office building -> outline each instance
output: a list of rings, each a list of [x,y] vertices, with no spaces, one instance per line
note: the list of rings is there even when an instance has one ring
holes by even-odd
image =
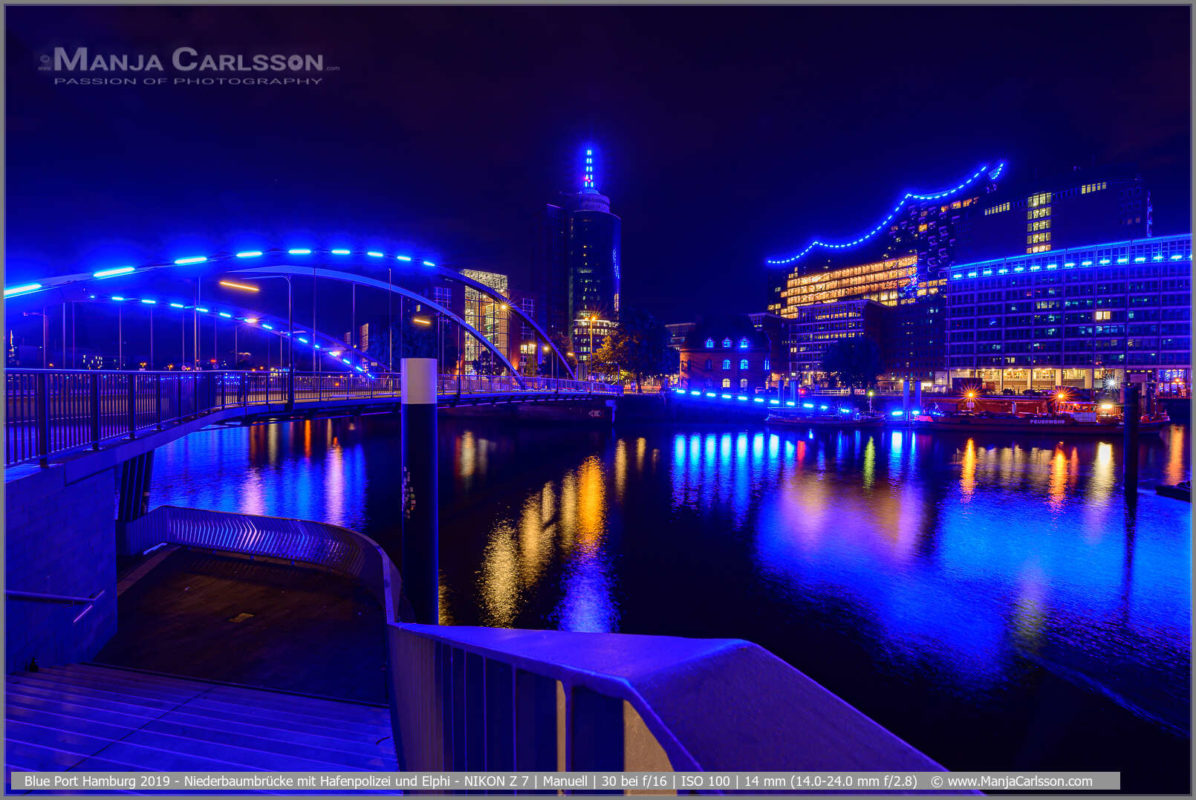
[[[595,333],[595,349],[599,348],[598,329],[608,332],[617,324],[620,302],[621,266],[621,219],[610,211],[610,199],[596,190],[593,147],[584,150],[580,191],[562,194],[560,205],[548,204],[541,218],[536,268],[533,277],[533,289],[545,301],[539,317],[550,331],[565,338],[582,364],[589,359],[589,334]]]
[[[464,290],[464,304],[463,315],[465,322],[478,331],[505,355],[510,352],[509,333],[509,310],[506,302],[499,301],[482,292],[467,286]],[[495,360],[491,351],[471,336],[465,336],[463,343],[463,366],[465,374],[500,374],[505,368]],[[464,268],[460,274],[494,290],[507,299],[510,294],[508,276],[501,274]]]
[[[986,391],[1049,389],[1059,386],[1091,387],[1108,378],[1120,381],[1137,372],[1158,383],[1190,386],[1191,332],[1191,235],[1186,234],[1066,248],[954,266],[946,288],[948,345],[947,364],[951,386],[980,383]]]
[[[883,330],[889,308],[872,299],[854,299],[799,307],[793,317],[787,320],[785,329],[787,357],[792,377],[801,377],[805,383],[826,378],[821,369],[821,364],[826,351],[836,340],[866,335],[883,348]]]
[[[886,359],[882,383],[895,383],[906,377],[947,387],[948,373],[945,291],[949,272],[959,263],[1084,246],[1091,242],[1149,238],[1151,230],[1152,203],[1141,179],[1125,168],[1103,167],[1043,177],[1033,176],[1011,182],[1002,163],[993,168],[982,167],[954,188],[927,194],[910,193],[868,233],[854,242],[830,244],[814,243],[793,256],[769,261],[789,268],[785,281],[776,287],[770,311],[792,320],[803,306],[866,299],[887,306],[880,335]],[[790,335],[790,376],[809,382],[803,370],[810,360],[792,361],[795,347],[801,348],[801,328]]]
[[[1152,207],[1149,192],[1140,177],[1129,167],[1105,166],[1085,169],[1077,168],[1051,176],[1029,178],[1005,185],[985,197],[983,202],[970,209],[961,222],[958,252],[954,263],[966,263],[1022,253],[1031,254],[1087,245],[1092,242],[1138,240],[1152,236]]]

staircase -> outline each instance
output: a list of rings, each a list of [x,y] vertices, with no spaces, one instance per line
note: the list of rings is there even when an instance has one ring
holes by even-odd
[[[6,789],[11,771],[391,771],[397,768],[387,708],[165,676],[90,664],[76,664],[6,675]]]

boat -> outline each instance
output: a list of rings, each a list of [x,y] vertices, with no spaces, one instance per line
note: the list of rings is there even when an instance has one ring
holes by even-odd
[[[771,425],[803,427],[830,427],[842,429],[877,428],[883,426],[884,420],[882,416],[853,410],[846,407],[833,411],[826,407],[813,408],[803,407],[790,407],[788,408],[772,408],[766,420]]]
[[[1156,493],[1162,496],[1185,501],[1191,503],[1191,480],[1184,481],[1176,485],[1160,484],[1156,486]]]
[[[1107,417],[1088,420],[1065,413],[1018,415],[983,412],[934,415],[923,414],[913,418],[912,425],[916,430],[1018,433],[1109,436],[1114,435],[1124,435],[1124,426],[1119,417]],[[1171,422],[1165,415],[1161,417],[1144,417],[1138,424],[1139,435],[1155,435]]]

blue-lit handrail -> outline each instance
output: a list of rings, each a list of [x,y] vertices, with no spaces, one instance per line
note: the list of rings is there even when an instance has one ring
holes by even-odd
[[[760,646],[741,640],[424,625],[401,622],[401,577],[384,550],[367,537],[347,529],[318,522],[164,506],[129,524],[120,551],[132,555],[166,543],[298,561],[359,580],[376,597],[386,616],[389,641],[392,724],[400,768],[407,771],[502,771],[676,770],[680,771],[847,770],[943,771],[943,767]],[[563,761],[558,758],[559,735],[566,741]]]
[[[380,546],[370,538],[349,529],[321,522],[171,506],[160,506],[126,525],[117,547],[121,555],[139,555],[165,544],[275,558],[298,562],[346,576],[364,584],[378,601],[389,619],[397,619],[401,583],[399,573]]]

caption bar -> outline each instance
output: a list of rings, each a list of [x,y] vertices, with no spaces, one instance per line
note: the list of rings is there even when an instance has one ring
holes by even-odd
[[[317,790],[327,791],[392,790],[447,792],[477,790],[500,791],[533,791],[542,790],[653,792],[682,791],[834,791],[895,790],[899,791],[1074,790],[1119,791],[1120,772],[590,772],[201,772],[12,772],[12,790],[52,791],[91,790],[163,791],[212,790],[256,791]]]

